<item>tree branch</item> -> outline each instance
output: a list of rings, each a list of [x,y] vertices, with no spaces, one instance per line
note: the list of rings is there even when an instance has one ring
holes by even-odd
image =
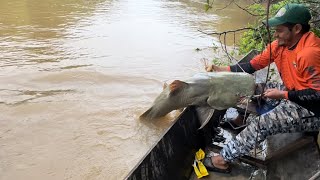
[[[247,27],[243,27],[245,28],[240,28],[235,30],[231,30],[220,32],[214,32],[208,33],[201,30],[198,30],[198,31],[207,35],[220,35],[218,36],[229,33],[233,33],[242,31],[247,30],[256,30],[255,28]]]
[[[236,3],[233,3],[237,5],[235,6],[239,6],[237,7],[243,10],[249,14],[253,16],[264,16],[265,14],[262,15],[256,14],[251,13],[249,10],[240,6]]]
[[[224,9],[231,5],[234,1],[235,0],[233,0],[229,2],[229,4],[222,8],[218,9],[215,10],[218,11],[219,11]]]

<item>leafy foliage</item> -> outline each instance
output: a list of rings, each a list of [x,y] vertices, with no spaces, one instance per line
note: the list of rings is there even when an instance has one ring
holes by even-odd
[[[257,21],[253,24],[248,25],[255,28],[255,30],[249,30],[243,34],[239,42],[238,41],[239,49],[239,53],[241,54],[245,54],[254,49],[261,51],[263,50],[268,42],[268,36],[267,29],[261,25],[264,20],[266,20],[266,9],[263,5],[257,3],[250,5],[247,9],[249,12],[257,16]],[[270,8],[269,17],[270,17],[274,16],[281,7],[288,3],[304,3],[310,10],[312,14],[313,18],[311,21],[314,20],[319,20],[320,0],[312,0],[314,1],[306,0],[284,0],[277,3],[271,5]],[[311,29],[315,34],[320,35],[320,29],[319,25],[315,24],[314,24]],[[272,35],[272,30],[271,33]],[[273,40],[272,38],[271,41]]]

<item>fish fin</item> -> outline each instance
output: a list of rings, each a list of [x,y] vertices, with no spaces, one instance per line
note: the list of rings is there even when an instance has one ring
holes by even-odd
[[[168,86],[168,85],[165,81],[163,85],[163,90],[167,88]]]
[[[210,107],[206,107],[200,106],[198,107],[196,107],[196,109],[197,115],[201,125],[202,126],[198,128],[198,130],[202,129],[210,120],[213,115],[213,114],[215,110]]]
[[[178,80],[174,80],[169,86],[170,95],[173,95],[180,91],[182,88],[183,87],[189,84],[186,84],[188,83]]]

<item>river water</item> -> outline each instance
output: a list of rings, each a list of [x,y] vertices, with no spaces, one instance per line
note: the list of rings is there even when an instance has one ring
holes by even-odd
[[[197,30],[221,31],[245,27],[250,19],[248,15],[234,5],[222,10],[218,10],[230,2],[222,0],[216,0],[213,10],[205,12],[204,0],[136,0],[34,0],[30,1],[12,0],[0,0],[0,175],[0,179],[8,180],[93,179],[123,179],[171,123],[176,114],[172,114],[158,122],[141,122],[137,117],[150,106],[155,97],[162,89],[163,81],[186,78],[204,69],[199,60],[203,58],[211,58],[215,55],[209,47],[213,44],[219,45],[217,38],[203,34]],[[246,4],[245,0],[239,4]],[[195,51],[198,47],[202,51]]]

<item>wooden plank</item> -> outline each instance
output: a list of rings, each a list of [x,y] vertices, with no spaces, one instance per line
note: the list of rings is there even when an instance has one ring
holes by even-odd
[[[313,142],[314,141],[313,137],[309,136],[302,136],[302,137],[288,144],[282,148],[279,149],[272,153],[272,155],[266,157],[265,162],[268,163],[272,161],[274,161],[286,155],[290,154],[290,153],[295,151]]]

